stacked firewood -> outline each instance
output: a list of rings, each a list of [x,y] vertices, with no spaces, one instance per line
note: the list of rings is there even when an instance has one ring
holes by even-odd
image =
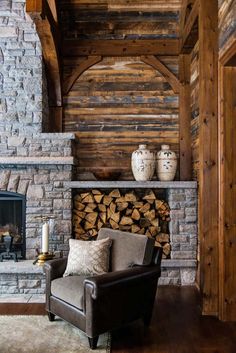
[[[73,224],[74,234],[77,239],[89,240],[96,237],[100,228],[105,227],[140,234],[144,234],[155,239],[155,245],[163,247],[163,258],[169,257],[170,251],[170,247],[168,229],[168,225],[170,212],[168,204],[164,201],[157,198],[154,192],[150,189],[144,196],[138,196],[133,190],[122,194],[119,189],[115,189],[107,194],[99,190],[94,189],[89,192],[83,192],[78,194],[74,197]]]

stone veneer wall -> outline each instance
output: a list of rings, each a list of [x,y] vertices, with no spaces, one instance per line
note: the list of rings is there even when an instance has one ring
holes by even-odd
[[[72,195],[71,189],[63,187],[63,181],[68,180],[72,180],[73,170],[73,159],[72,154],[74,134],[41,134],[33,139],[24,137],[9,137],[10,145],[1,145],[0,156],[0,190],[5,191],[16,192],[20,194],[26,195],[26,257],[29,259],[35,257],[35,248],[41,248],[41,225],[40,221],[35,219],[35,216],[42,215],[54,214],[56,217],[52,231],[51,246],[67,253],[68,249],[68,240],[71,236],[71,227],[72,209],[71,205]]]
[[[34,133],[41,133],[43,122],[47,125],[47,95],[43,95],[45,88],[45,80],[43,80],[43,66],[41,45],[34,25],[31,19],[25,12],[25,0],[1,0],[0,3],[0,130],[1,144],[6,143],[9,136],[15,136],[22,135],[33,136]]]
[[[162,275],[159,282],[161,284],[188,285],[194,284],[196,280],[197,266],[197,246],[198,242],[197,227],[197,188],[170,188],[167,192],[167,201],[171,209],[170,216],[171,220],[169,230],[170,230],[171,250],[171,260],[162,260]]]

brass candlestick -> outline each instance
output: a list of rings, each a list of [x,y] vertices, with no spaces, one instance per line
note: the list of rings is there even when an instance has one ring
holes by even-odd
[[[53,253],[40,253],[37,258],[36,263],[39,267],[40,266],[44,265],[45,262],[49,260],[53,259],[54,255]]]

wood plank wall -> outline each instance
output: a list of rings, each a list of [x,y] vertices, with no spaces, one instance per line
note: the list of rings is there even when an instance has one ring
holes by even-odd
[[[228,46],[232,40],[232,39],[236,37],[236,4],[235,0],[219,0],[219,47],[221,51],[223,48]]]
[[[192,174],[193,180],[199,181],[199,42],[197,42],[191,54],[191,77],[190,81],[191,97],[191,131],[192,143],[191,141],[192,149]]]
[[[173,91],[168,82],[154,69],[141,61],[139,57],[107,57],[81,75],[68,95],[64,96],[64,131],[76,131],[79,138],[78,153],[79,167],[77,171],[81,174],[103,168],[122,169],[122,179],[133,179],[130,166],[131,153],[142,143],[147,143],[150,149],[159,150],[162,143],[168,143],[174,151],[179,155],[179,129],[178,106],[178,97]],[[178,57],[161,57],[162,62],[178,76]],[[64,61],[64,74],[68,76],[73,64],[69,59]]]

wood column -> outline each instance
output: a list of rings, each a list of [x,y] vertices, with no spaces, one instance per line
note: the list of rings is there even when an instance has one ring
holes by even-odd
[[[199,119],[199,162],[200,166],[199,181],[199,228],[200,250],[200,286],[202,294],[202,313],[208,315],[218,315],[218,300],[219,290],[218,286],[219,270],[218,229],[218,116],[217,112],[218,78],[218,9],[218,0],[200,0],[199,17]]]
[[[236,90],[236,67],[224,67],[222,66],[220,70],[220,101],[221,105],[220,128],[220,251],[219,255],[220,263],[220,279],[219,283],[220,287],[219,305],[220,309],[220,319],[230,321],[236,321],[236,243],[235,239],[236,221],[236,148],[235,142],[236,140]]]
[[[190,125],[191,123],[191,103],[190,80],[190,55],[186,54],[181,54],[179,57],[179,77],[180,81],[179,100],[179,125],[180,135],[179,139],[180,143],[180,180],[191,180],[192,176],[192,168],[191,137]]]

